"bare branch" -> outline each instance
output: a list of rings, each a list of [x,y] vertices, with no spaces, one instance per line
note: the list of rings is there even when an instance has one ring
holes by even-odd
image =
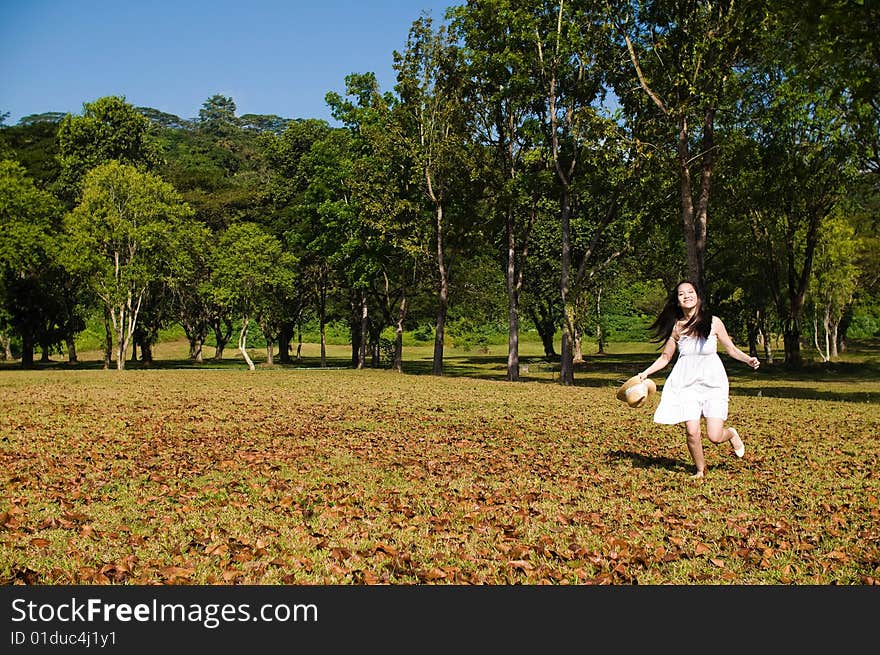
[[[649,85],[640,66],[632,43],[628,35],[624,32],[623,36],[626,42],[628,51],[638,77],[640,84],[643,89],[663,113],[665,116],[669,113],[666,107],[662,101],[654,92]]]

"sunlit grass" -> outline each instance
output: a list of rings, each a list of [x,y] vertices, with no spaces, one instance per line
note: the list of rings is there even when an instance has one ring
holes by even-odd
[[[158,344],[153,368],[101,371],[100,354],[84,353],[81,365],[56,364],[25,372],[8,364],[0,369],[0,459],[4,491],[0,504],[0,577],[7,583],[66,584],[118,583],[247,584],[594,584],[867,584],[880,578],[880,532],[877,350],[870,345],[834,366],[810,366],[796,374],[769,364],[756,373],[725,359],[731,379],[731,418],[748,445],[745,459],[705,442],[708,476],[701,484],[691,481],[692,466],[680,427],[652,424],[653,403],[634,411],[614,399],[615,387],[654,358],[655,346],[612,344],[604,356],[588,351],[572,387],[557,385],[558,365],[545,361],[537,343],[521,350],[522,382],[506,383],[506,347],[490,346],[487,352],[446,350],[444,377],[430,376],[431,346],[408,347],[404,375],[387,370],[349,368],[350,347],[329,346],[330,370],[316,369],[317,345],[303,345],[304,362],[248,370],[240,356],[198,365],[187,361],[186,343]]]

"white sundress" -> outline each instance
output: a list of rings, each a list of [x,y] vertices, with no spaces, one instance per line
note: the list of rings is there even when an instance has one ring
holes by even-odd
[[[677,342],[678,358],[662,388],[660,401],[654,413],[653,421],[662,424],[675,424],[691,420],[697,420],[701,417],[728,419],[729,385],[725,369],[717,351],[717,336],[713,331],[705,340],[697,336],[687,335],[681,336]]]

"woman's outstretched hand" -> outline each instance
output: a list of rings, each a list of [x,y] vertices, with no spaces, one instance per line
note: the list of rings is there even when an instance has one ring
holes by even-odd
[[[752,368],[756,370],[758,369],[760,365],[760,360],[756,357],[750,357],[747,361],[746,363]]]

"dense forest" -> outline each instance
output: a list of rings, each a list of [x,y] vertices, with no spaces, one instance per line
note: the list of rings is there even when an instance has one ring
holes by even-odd
[[[379,89],[373,72],[352,73],[325,97],[336,124],[308,117],[238,114],[233,97],[208,97],[194,118],[181,118],[111,96],[84,101],[81,115],[43,112],[0,127],[0,356],[19,359],[25,368],[56,352],[76,361],[76,336],[99,325],[106,367],[122,368],[132,359],[148,362],[160,332],[175,324],[185,331],[193,360],[202,361],[203,346],[237,347],[249,365],[248,335],[266,345],[268,362],[291,363],[304,328],[315,329],[323,346],[330,328],[344,324],[354,367],[391,366],[401,371],[404,332],[416,332],[434,345],[433,373],[442,375],[444,346],[454,339],[475,344],[500,334],[508,346],[508,380],[519,379],[519,340],[525,329],[539,334],[547,358],[559,362],[561,384],[571,384],[583,340],[646,339],[645,327],[674,283],[688,277],[705,286],[711,306],[750,353],[794,367],[802,366],[806,348],[831,361],[851,339],[880,337],[880,246],[877,209],[880,198],[880,51],[880,13],[872,0],[705,2],[477,0],[451,7],[443,21],[417,17],[402,51],[389,52],[398,80],[393,89]]]

